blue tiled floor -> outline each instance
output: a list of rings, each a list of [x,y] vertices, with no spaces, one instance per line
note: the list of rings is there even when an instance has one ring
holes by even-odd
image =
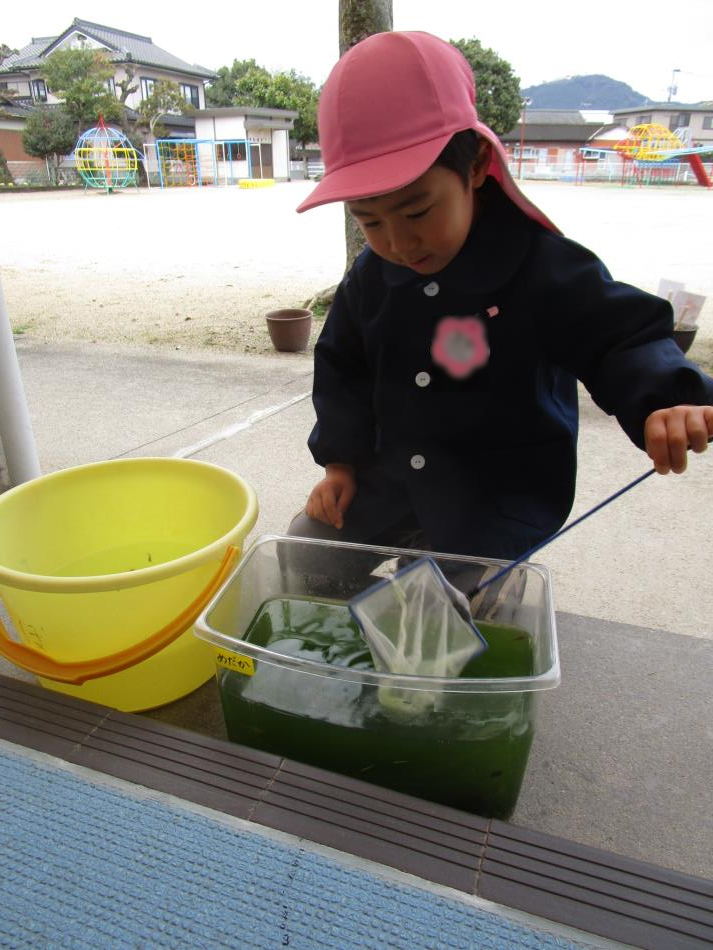
[[[145,800],[54,766],[51,760],[37,760],[7,748],[0,749],[0,947],[9,948],[213,948],[222,947],[363,950],[438,948],[577,948],[589,945],[538,931],[473,906],[468,900],[395,881],[263,834],[208,817],[177,804]]]

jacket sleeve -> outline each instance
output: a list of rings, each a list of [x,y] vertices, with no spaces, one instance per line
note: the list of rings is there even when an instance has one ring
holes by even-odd
[[[340,284],[314,351],[314,369],[313,400],[317,421],[308,440],[308,445],[317,464],[324,466],[330,463],[350,464],[358,468],[374,455],[376,439],[376,429],[373,405],[373,373],[368,365],[358,315],[358,279],[353,269]]]
[[[697,365],[685,358],[672,336],[673,318],[670,303],[632,286],[614,280],[600,260],[588,250],[572,242],[554,236],[544,240],[554,246],[554,253],[542,254],[539,270],[548,275],[547,290],[538,302],[542,343],[551,359],[575,375],[586,387],[597,404],[607,413],[615,416],[626,434],[640,448],[644,448],[644,423],[649,414],[657,409],[683,404],[702,405],[713,404],[713,379],[705,375]]]

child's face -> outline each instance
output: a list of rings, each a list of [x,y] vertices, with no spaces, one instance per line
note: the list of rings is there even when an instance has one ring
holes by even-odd
[[[446,267],[460,251],[468,235],[477,211],[476,189],[482,184],[486,174],[487,164],[479,171],[474,168],[467,188],[456,172],[441,166],[433,166],[418,179],[401,189],[384,195],[347,202],[347,207],[356,220],[370,248],[378,255],[389,262],[410,268],[420,274],[434,274]]]

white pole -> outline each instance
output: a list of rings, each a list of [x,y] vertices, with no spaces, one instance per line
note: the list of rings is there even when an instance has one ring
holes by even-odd
[[[27,406],[8,313],[0,282],[0,437],[7,465],[10,482],[12,486],[31,480],[41,475],[38,457]]]

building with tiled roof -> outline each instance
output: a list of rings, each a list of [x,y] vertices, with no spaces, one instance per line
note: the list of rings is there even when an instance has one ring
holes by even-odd
[[[5,97],[0,89],[0,151],[10,166],[11,170],[26,172],[34,168],[41,169],[45,166],[41,159],[32,158],[25,153],[22,143],[22,134],[27,118],[36,106],[29,100],[17,100],[12,97]]]
[[[108,81],[109,87],[119,95],[121,83],[130,78],[135,90],[126,97],[125,103],[131,116],[151,93],[156,81],[169,81],[177,83],[183,96],[196,110],[205,108],[205,85],[217,75],[213,71],[196,64],[192,64],[155,45],[150,37],[75,18],[70,26],[59,35],[33,38],[25,47],[7,57],[0,65],[0,149],[10,163],[21,162],[40,167],[43,163],[26,155],[22,146],[22,130],[29,112],[38,105],[53,104],[59,101],[46,86],[41,71],[48,57],[59,50],[84,49],[103,51],[115,66],[114,77]],[[189,136],[195,134],[192,116],[172,115],[163,117],[162,123],[174,136]]]
[[[138,88],[126,100],[127,107],[137,108],[143,98],[149,96],[154,82],[161,80],[176,82],[188,102],[196,108],[203,108],[205,104],[204,87],[217,74],[199,65],[189,63],[155,45],[150,37],[140,35],[75,18],[71,26],[57,37],[33,38],[27,46],[5,59],[0,66],[0,92],[5,91],[37,103],[52,102],[53,98],[51,91],[47,89],[39,73],[47,58],[54,52],[67,49],[87,49],[102,50],[117,67],[113,81],[115,87],[131,73]]]
[[[518,124],[501,138],[508,154],[510,171],[517,177],[574,180],[622,181],[639,170],[628,167],[615,146],[626,138],[632,125],[658,123],[674,132],[684,145],[701,148],[710,144],[713,153],[713,103],[700,103],[693,105],[647,103],[633,108],[617,109],[612,112],[579,110],[541,110],[524,108]],[[647,171],[647,180],[669,183],[701,183],[701,178],[689,162],[675,158]]]
[[[578,152],[604,124],[601,120],[591,121],[587,115],[579,110],[547,110],[525,109],[515,127],[501,137],[509,158],[518,168],[518,172],[533,173],[537,170],[542,177],[547,177],[547,168],[551,169],[553,178],[562,164],[574,163]]]

